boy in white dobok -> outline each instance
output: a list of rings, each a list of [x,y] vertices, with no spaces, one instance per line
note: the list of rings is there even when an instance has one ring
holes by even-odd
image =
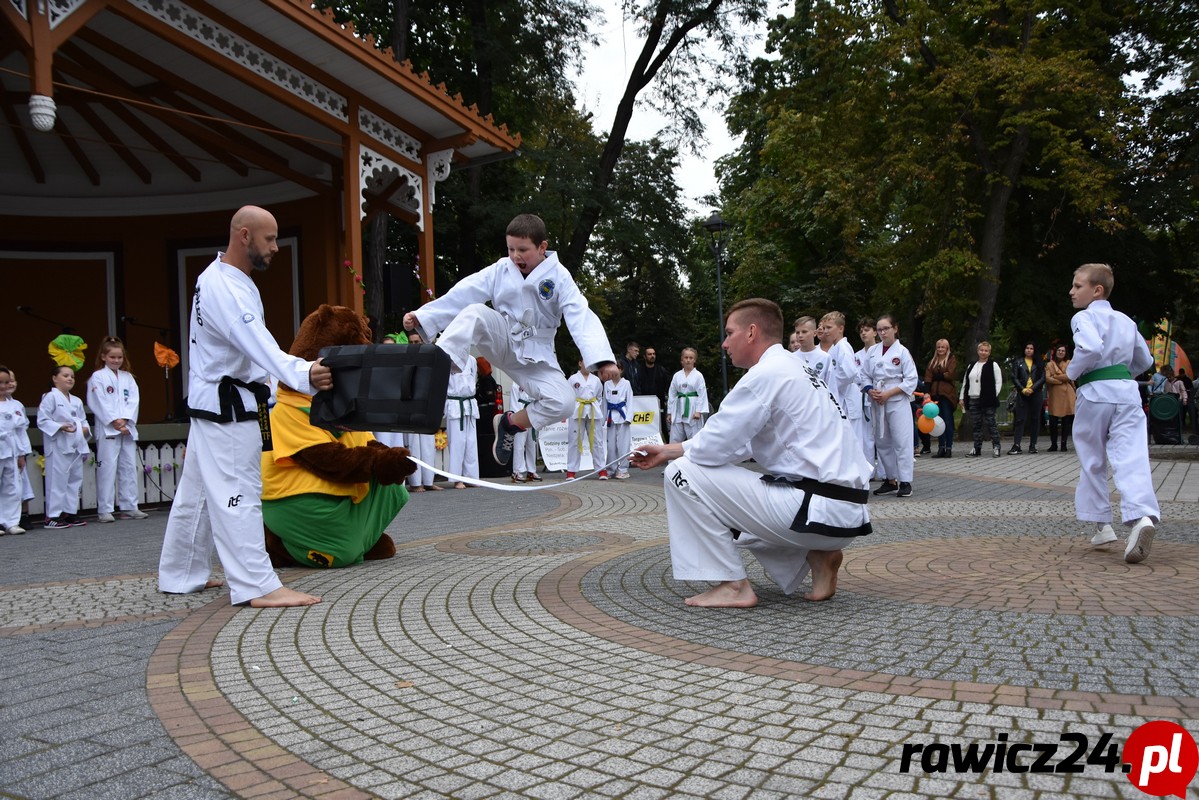
[[[813,586],[804,599],[825,601],[834,595],[844,546],[872,530],[867,506],[869,470],[848,423],[821,382],[782,345],[783,317],[777,304],[761,298],[740,301],[728,312],[723,345],[734,365],[748,370],[695,438],[683,443],[642,445],[632,464],[646,470],[667,462],[664,482],[673,572],[677,580],[719,582],[714,588],[686,600],[687,605],[709,607],[752,607],[758,602],[738,548],[748,549],[785,594],[793,593],[810,570]],[[751,457],[768,475],[738,465]]]
[[[823,378],[843,412],[848,417],[848,402],[858,400],[853,395],[860,394],[854,385],[859,375],[853,350],[844,335],[845,317],[841,312],[832,311],[825,314],[821,320],[819,330],[821,341],[820,347],[827,355],[827,363]]]
[[[531,428],[516,434],[512,465],[512,478],[514,482],[541,482],[542,478],[537,471],[537,433],[536,429]],[[513,407],[525,408],[533,402],[532,398],[527,395],[519,385],[514,383],[511,389],[511,394]]]
[[[549,250],[545,223],[533,214],[518,214],[505,230],[508,256],[460,280],[449,292],[404,316],[405,329],[418,329],[428,338],[442,332],[436,344],[449,355],[456,369],[464,369],[472,344],[497,369],[503,370],[534,399],[526,408],[496,416],[493,454],[497,462],[506,466],[510,462],[516,433],[531,427],[539,429],[568,417],[574,410],[574,397],[555,356],[555,336],[563,318],[586,364],[605,381],[619,374],[604,328],[555,252]]]
[[[466,368],[451,375],[448,383],[445,413],[447,441],[447,472],[478,480],[480,473],[478,454],[477,424],[480,414],[476,398],[476,390],[478,371],[476,359],[467,359]],[[463,482],[456,482],[454,489],[465,489],[468,485]]]
[[[1118,540],[1111,524],[1111,508],[1106,465],[1110,464],[1120,497],[1121,513],[1125,525],[1131,527],[1123,559],[1128,563],[1139,563],[1148,558],[1161,512],[1153,487],[1148,456],[1147,428],[1135,377],[1154,363],[1145,341],[1130,318],[1112,308],[1108,298],[1114,285],[1113,271],[1107,264],[1085,264],[1075,271],[1069,297],[1077,310],[1071,322],[1075,351],[1066,373],[1077,385],[1074,433],[1076,452],[1080,462],[1080,478],[1075,495],[1076,515],[1079,520],[1096,523],[1091,545],[1099,547]]]
[[[623,375],[616,380],[606,381],[604,385],[604,406],[606,449],[615,463],[615,479],[624,480],[630,477],[628,471],[631,436],[632,408],[633,391],[629,382]]]

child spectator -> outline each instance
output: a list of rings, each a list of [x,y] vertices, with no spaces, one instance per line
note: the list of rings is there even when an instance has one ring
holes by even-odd
[[[46,528],[63,528],[86,525],[78,516],[83,462],[90,453],[87,442],[90,435],[82,401],[70,393],[75,384],[75,370],[68,366],[56,366],[51,374],[52,388],[43,397],[38,409],[37,424],[43,435],[43,447],[45,459]]]
[[[973,437],[973,448],[967,457],[979,457],[981,452],[984,423],[991,437],[994,459],[1001,456],[1000,437],[995,415],[999,402],[999,394],[1002,388],[1002,371],[997,363],[990,360],[992,348],[989,342],[983,341],[977,345],[977,360],[969,365],[965,371],[959,396],[959,400],[968,413]]]
[[[609,380],[604,383],[604,403],[606,442],[607,452],[615,464],[615,479],[624,481],[630,477],[628,471],[631,437],[631,409],[633,394],[631,384],[621,374],[615,381]],[[601,479],[606,477],[606,469],[601,474]]]
[[[858,374],[854,353],[844,335],[845,323],[845,315],[838,311],[832,311],[825,314],[820,321],[820,349],[826,353],[827,360],[823,378],[843,414],[846,414],[846,400],[855,390],[855,384]]]
[[[605,465],[606,447],[606,437],[599,423],[603,416],[602,402],[603,398],[603,384],[597,376],[591,374],[581,358],[578,371],[570,377],[569,384],[575,395],[576,409],[568,418],[567,462],[567,480],[574,478],[579,467],[585,440],[589,446],[594,466],[599,469]],[[607,479],[607,472],[602,470],[602,478]]]
[[[668,392],[668,421],[670,425],[670,443],[681,443],[694,437],[703,426],[703,416],[708,410],[708,401],[705,382],[702,373],[695,368],[697,353],[695,348],[688,347],[683,349],[680,360],[682,368],[673,376]]]
[[[478,479],[480,474],[478,455],[477,424],[479,417],[479,409],[476,399],[477,375],[477,363],[475,359],[467,358],[464,370],[450,374],[445,408],[448,460],[446,468],[448,472],[470,478]],[[455,484],[455,489],[465,489],[468,485],[460,481]]]
[[[858,324],[859,335],[864,347],[854,353],[854,359],[857,372],[855,387],[850,393],[851,397],[847,399],[847,415],[862,447],[863,453],[869,463],[873,465],[872,480],[882,480],[881,463],[877,457],[873,425],[874,409],[867,393],[871,386],[871,371],[867,354],[877,342],[874,319],[862,318]]]
[[[23,477],[26,466],[26,460],[32,449],[27,435],[28,421],[22,405],[12,397],[16,384],[13,374],[7,367],[0,365],[0,535],[8,534],[19,535],[27,531],[21,526]]]
[[[869,354],[872,387],[869,391],[875,422],[875,440],[885,477],[883,484],[873,494],[880,495],[895,492],[897,497],[911,497],[914,466],[914,442],[912,416],[910,406],[918,379],[915,363],[907,349],[898,339],[898,327],[890,314],[878,318],[876,330],[882,340],[872,348]]]
[[[824,379],[828,358],[827,352],[821,348],[821,340],[818,336],[818,323],[812,316],[801,316],[794,321],[794,332],[797,336],[799,348],[793,353],[813,370],[819,378]]]
[[[435,436],[431,434],[406,433],[407,446],[411,456],[429,465],[434,463],[436,451]],[[410,493],[419,493],[427,491],[442,491],[443,487],[437,486],[435,482],[435,475],[431,468],[419,467],[408,479],[408,485]],[[415,332],[409,332],[406,337],[409,344],[422,344],[423,340],[420,334]]]
[[[138,386],[130,370],[124,344],[118,337],[106,337],[100,345],[96,361],[96,369],[89,378],[87,394],[89,407],[96,423],[97,509],[99,523],[114,523],[114,497],[119,494],[119,506],[122,519],[144,519],[148,515],[138,509],[137,441],[138,435],[136,425],[140,403]]]
[[[1140,563],[1148,557],[1161,513],[1153,488],[1148,453],[1147,427],[1134,377],[1154,363],[1145,341],[1130,318],[1112,308],[1108,299],[1115,282],[1112,270],[1107,264],[1085,264],[1075,271],[1069,295],[1076,312],[1071,322],[1075,351],[1066,374],[1077,386],[1074,438],[1080,465],[1080,479],[1075,492],[1076,518],[1096,524],[1091,546],[1099,547],[1118,540],[1110,523],[1111,507],[1107,478],[1109,463],[1121,498],[1120,505],[1124,524],[1131,527],[1124,555],[1125,563]]]
[[[536,472],[537,446],[537,429],[531,429],[517,433],[514,446],[512,478],[514,482],[540,482],[543,478]],[[527,395],[518,384],[513,384],[511,394],[514,408],[518,403],[522,409],[533,403],[532,398]]]
[[[497,416],[493,422],[496,434],[492,453],[499,464],[509,464],[518,431],[542,427],[565,418],[574,411],[574,396],[556,359],[554,340],[563,318],[586,364],[604,380],[619,375],[604,328],[555,252],[549,251],[545,223],[533,214],[520,214],[510,222],[505,232],[508,256],[459,281],[449,292],[404,316],[405,328],[432,334],[443,330],[437,344],[450,356],[456,369],[465,369],[472,344],[488,360],[519,383],[534,401],[527,408]]]

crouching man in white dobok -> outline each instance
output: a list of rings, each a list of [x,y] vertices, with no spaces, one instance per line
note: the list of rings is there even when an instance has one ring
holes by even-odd
[[[645,470],[669,461],[664,480],[673,571],[675,579],[717,581],[717,587],[685,600],[688,605],[710,607],[752,607],[759,601],[750,583],[738,547],[749,549],[786,594],[794,593],[810,569],[813,589],[802,596],[813,601],[830,599],[835,592],[843,549],[855,537],[871,533],[867,504],[870,470],[848,422],[824,385],[812,372],[781,345],[784,324],[780,307],[766,299],[747,299],[734,305],[727,316],[723,346],[735,366],[749,369],[694,439],[670,445],[645,444],[632,463]],[[752,457],[769,475],[735,465]]]

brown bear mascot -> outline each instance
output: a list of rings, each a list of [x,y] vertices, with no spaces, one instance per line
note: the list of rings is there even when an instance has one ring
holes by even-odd
[[[403,480],[417,469],[405,448],[383,446],[368,432],[333,432],[311,425],[309,418],[312,397],[280,384],[270,418],[273,449],[262,454],[263,497],[262,510],[266,533],[266,548],[275,567],[298,565],[323,568],[348,566],[366,560],[390,559],[396,552],[392,539],[384,531],[409,499]],[[304,319],[289,353],[305,360],[315,360],[325,346],[370,344],[372,334],[364,318],[349,307],[322,305]]]

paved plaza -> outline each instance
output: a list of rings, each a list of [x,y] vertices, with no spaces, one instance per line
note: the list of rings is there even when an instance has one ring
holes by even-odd
[[[1172,719],[1199,739],[1199,460],[1194,447],[1154,448],[1154,475],[1165,518],[1148,562],[1125,565],[1121,547],[1094,551],[1073,515],[1074,453],[917,461],[913,498],[872,498],[873,533],[847,550],[837,596],[824,604],[783,596],[749,563],[762,604],[751,610],[692,609],[681,601],[704,587],[672,580],[660,472],[637,473],[627,482],[590,480],[523,494],[476,489],[416,494],[391,527],[396,558],[340,570],[285,570],[287,584],[325,598],[308,609],[264,610],[230,607],[225,589],[178,597],[157,594],[154,574],[167,510],[143,520],[0,537],[0,798],[584,798],[1147,798],[1115,764],[1081,762],[1082,772],[1012,772],[989,764],[978,773],[925,772],[918,745],[1060,744],[1055,765],[1085,736],[1091,749],[1108,733],[1119,747],[1144,721]],[[1199,799],[1199,779],[1184,792]]]

